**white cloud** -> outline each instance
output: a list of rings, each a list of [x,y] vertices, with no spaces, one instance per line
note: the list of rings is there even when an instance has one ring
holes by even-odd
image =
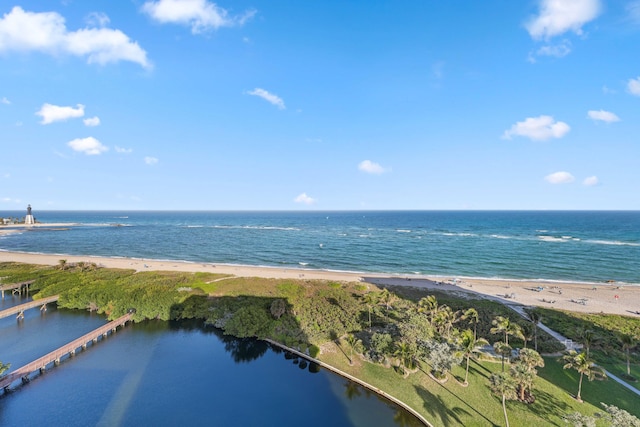
[[[0,199],[2,202],[7,203],[21,204],[23,202],[19,199],[14,199],[7,197],[3,197],[5,198]]]
[[[257,96],[276,106],[280,109],[286,109],[284,102],[280,97],[265,90],[260,88],[257,88],[253,90],[246,93],[250,95]]]
[[[191,26],[192,34],[196,34],[211,30],[215,30],[221,27],[230,27],[242,25],[255,15],[255,10],[248,10],[244,14],[236,16],[230,16],[228,11],[206,0],[161,0],[157,1],[148,1],[143,4],[142,11],[147,14],[153,19],[161,23],[173,23]]]
[[[369,160],[365,160],[361,162],[360,162],[358,166],[358,169],[363,172],[371,174],[382,174],[387,171],[387,170],[380,165],[380,164],[373,162]]]
[[[1,103],[6,105],[10,105],[12,103],[5,97],[3,97],[0,101]]]
[[[295,202],[304,204],[309,205],[316,204],[317,200],[309,196],[304,192],[303,192],[294,199]]]
[[[88,118],[84,119],[83,122],[86,125],[84,126],[93,127],[100,125],[100,121],[99,117],[95,116],[96,117]]]
[[[98,155],[104,152],[108,151],[108,147],[105,146],[96,139],[92,137],[85,138],[79,138],[71,141],[66,144],[75,151],[84,153],[87,155]]]
[[[636,0],[629,2],[626,7],[627,12],[630,20],[636,24],[640,24],[640,0]]]
[[[512,136],[521,136],[529,138],[533,140],[546,140],[552,138],[560,138],[570,131],[569,125],[563,122],[557,121],[551,116],[541,115],[540,117],[528,118],[521,122],[518,122],[509,129],[504,132],[502,137],[505,139],[511,139]]]
[[[536,56],[549,56],[561,58],[569,54],[572,46],[570,40],[564,40],[557,44],[551,44],[540,47],[536,52]]]
[[[69,106],[59,106],[45,103],[38,112],[34,113],[42,118],[41,124],[49,124],[58,121],[64,121],[72,118],[76,118],[84,116],[84,105],[80,104],[77,104],[77,109]]]
[[[588,117],[595,121],[602,121],[608,123],[617,122],[621,119],[614,113],[602,110],[589,110],[588,113]]]
[[[628,83],[627,84],[627,90],[632,94],[636,96],[640,96],[640,77],[639,77],[635,79],[629,79]]]
[[[129,148],[130,149],[119,147],[120,146],[115,146],[114,148],[117,153],[126,154],[128,154],[132,152],[133,150]]]
[[[97,63],[102,65],[123,60],[137,63],[146,68],[152,67],[146,53],[136,42],[132,42],[129,37],[119,30],[104,28],[86,28],[75,31],[67,31],[64,17],[55,12],[47,12],[37,13],[24,11],[21,7],[16,6],[0,20],[0,52],[11,51],[27,52],[32,51],[37,51],[52,55],[69,54],[77,56],[87,57],[87,63]],[[105,22],[106,15],[101,17],[101,22]]]
[[[540,0],[539,7],[539,14],[531,19],[525,26],[532,38],[537,39],[549,39],[564,33],[568,31],[572,31],[579,35],[582,35],[582,26],[596,18],[600,13],[602,8],[600,0]]]
[[[586,178],[585,178],[583,182],[583,185],[588,186],[596,186],[599,184],[599,180],[597,176],[591,176]]]
[[[545,178],[546,181],[552,184],[561,184],[570,183],[575,180],[574,176],[567,172],[563,171],[559,171],[548,175]]]
[[[92,27],[104,27],[110,23],[110,18],[106,14],[99,12],[91,12],[85,19],[88,25]]]
[[[150,165],[154,165],[158,163],[159,161],[159,159],[155,157],[146,156],[148,157],[144,157],[144,160],[145,164]]]

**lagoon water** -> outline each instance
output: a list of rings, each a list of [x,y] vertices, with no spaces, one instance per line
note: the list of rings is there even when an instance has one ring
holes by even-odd
[[[316,366],[286,358],[284,353],[262,342],[224,337],[213,328],[205,328],[198,322],[179,322],[148,321],[129,325],[39,376],[30,383],[0,397],[0,426],[54,425],[77,426],[124,426],[143,425],[166,426],[257,426],[269,425],[290,426],[393,426],[399,419],[402,425],[421,425],[411,415],[354,384]],[[100,315],[56,309],[54,305],[42,316],[37,309],[26,312],[24,321],[18,323],[13,317],[0,319],[0,353],[3,359],[18,367],[103,324],[106,320]]]

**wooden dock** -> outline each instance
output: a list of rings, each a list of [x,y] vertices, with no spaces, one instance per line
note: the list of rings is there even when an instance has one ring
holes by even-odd
[[[58,301],[59,297],[58,295],[52,296],[32,301],[0,311],[0,319],[16,314],[17,319],[24,319],[24,311],[33,308],[40,306],[40,311],[46,311],[46,305],[49,303]]]
[[[23,289],[25,289],[27,294],[29,290],[29,286],[35,282],[35,280],[31,280],[27,281],[21,282],[16,283],[0,285],[0,293],[3,300],[5,292],[10,290],[14,293],[22,294]]]
[[[28,364],[21,367],[0,378],[0,389],[7,392],[15,381],[21,379],[23,384],[30,381],[30,375],[35,372],[43,373],[48,365],[52,363],[55,367],[59,364],[62,358],[68,355],[73,356],[78,349],[86,349],[89,343],[96,343],[102,337],[106,337],[110,332],[114,333],[119,326],[124,326],[126,322],[130,321],[133,314],[129,313],[100,327],[65,345]]]

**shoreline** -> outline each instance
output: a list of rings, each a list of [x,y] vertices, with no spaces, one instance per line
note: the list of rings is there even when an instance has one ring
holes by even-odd
[[[54,266],[58,264],[60,259],[66,259],[69,263],[90,261],[104,267],[145,271],[158,271],[205,272],[230,275],[238,277],[257,277],[273,279],[324,280],[343,282],[360,282],[364,285],[371,284],[379,287],[392,286],[402,286],[423,289],[427,293],[431,290],[451,293],[464,298],[484,298],[510,305],[536,306],[585,313],[605,313],[636,317],[640,316],[640,286],[615,283],[596,283],[480,278],[442,277],[423,275],[394,275],[381,273],[349,272],[261,266],[237,265],[139,258],[67,255],[63,254],[47,254],[0,251],[0,262],[13,262]]]

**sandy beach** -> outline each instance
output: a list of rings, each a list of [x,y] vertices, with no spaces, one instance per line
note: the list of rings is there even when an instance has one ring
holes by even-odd
[[[15,262],[46,265],[57,265],[60,259],[65,259],[70,263],[84,261],[111,268],[134,269],[138,271],[155,270],[194,272],[209,272],[245,277],[315,280],[327,280],[348,282],[359,281],[376,285],[409,286],[455,293],[462,296],[490,298],[508,304],[518,304],[591,313],[606,313],[630,316],[639,316],[640,304],[640,286],[624,286],[617,284],[588,284],[580,283],[521,281],[432,277],[422,276],[393,276],[381,274],[357,273],[299,269],[183,262],[142,259],[18,253],[0,251],[0,262]]]

